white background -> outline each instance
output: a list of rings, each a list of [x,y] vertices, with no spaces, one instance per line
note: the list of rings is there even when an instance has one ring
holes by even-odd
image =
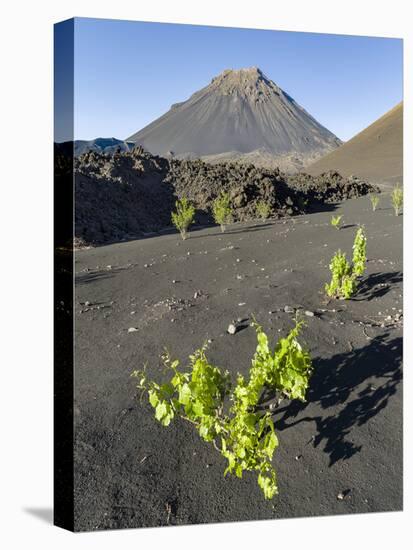
[[[98,547],[103,550],[109,548],[222,548],[226,547],[274,549],[280,545],[285,548],[350,549],[372,549],[407,548],[403,540],[412,529],[408,522],[412,518],[411,431],[412,405],[409,396],[411,381],[409,361],[405,362],[405,497],[405,512],[324,518],[251,522],[219,525],[116,531],[74,535],[54,527],[41,516],[51,517],[52,495],[52,164],[52,23],[75,16],[221,25],[289,30],[404,37],[405,42],[405,188],[407,219],[403,220],[408,251],[411,231],[412,122],[412,27],[408,0],[328,0],[243,1],[215,0],[188,1],[88,0],[26,2],[10,0],[2,5],[1,19],[0,150],[1,214],[0,285],[1,339],[1,429],[0,476],[1,520],[0,541],[4,549],[24,548],[65,549]],[[410,309],[412,291],[405,285],[405,357],[412,357]],[[410,284],[411,262],[406,253],[406,279]]]

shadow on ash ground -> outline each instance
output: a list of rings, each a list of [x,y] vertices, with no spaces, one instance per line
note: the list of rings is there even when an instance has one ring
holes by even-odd
[[[402,217],[395,218],[384,195],[378,211],[373,214],[368,198],[347,201],[338,208],[345,225],[339,232],[330,226],[331,213],[319,213],[266,224],[237,224],[222,235],[216,227],[200,230],[184,243],[174,234],[76,252],[76,361],[75,394],[76,530],[87,530],[386,511],[402,509]],[[225,331],[232,320],[251,318],[253,313],[274,340],[292,326],[291,314],[283,312],[286,305],[316,313],[308,319],[303,336],[314,358],[315,369],[306,404],[283,402],[274,417],[281,445],[273,458],[278,474],[280,495],[270,502],[264,500],[252,473],[241,479],[223,477],[224,459],[209,445],[201,441],[190,425],[178,420],[165,429],[156,421],[146,400],[141,402],[129,373],[147,363],[150,374],[160,380],[165,376],[158,358],[166,346],[173,356],[183,360],[207,339],[211,339],[208,356],[214,362],[232,372],[247,372],[255,346],[255,332],[250,326],[231,336]],[[321,289],[329,277],[328,262],[337,248],[350,252],[357,223],[364,223],[368,237],[368,265],[358,296],[355,300],[326,302]]]

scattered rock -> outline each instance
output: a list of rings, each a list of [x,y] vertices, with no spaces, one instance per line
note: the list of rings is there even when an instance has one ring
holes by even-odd
[[[315,314],[313,314],[315,313],[309,310],[307,310],[304,312],[306,316],[310,317],[314,317]]]
[[[231,323],[228,327],[227,330],[228,333],[232,335],[234,335],[237,331],[237,327],[236,325]]]
[[[294,313],[295,311],[296,310],[292,307],[288,305],[287,304],[284,308],[284,312],[287,313]]]
[[[139,330],[135,327],[131,327],[128,329],[128,333],[136,332]]]

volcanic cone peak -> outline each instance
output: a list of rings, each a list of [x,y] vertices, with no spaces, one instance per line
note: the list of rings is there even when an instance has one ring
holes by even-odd
[[[239,94],[246,97],[260,101],[270,98],[274,94],[279,95],[282,91],[275,83],[268,79],[258,67],[252,67],[235,70],[231,69],[224,70],[220,75],[212,79],[210,88],[220,94],[224,95]]]
[[[141,145],[152,153],[164,156],[172,154],[180,158],[191,157],[201,157],[211,162],[216,155],[242,156],[254,153],[254,157],[269,155],[272,160],[292,156],[296,159],[317,158],[341,144],[340,140],[320,124],[257,67],[252,67],[237,70],[227,69],[213,79],[208,85],[194,93],[188,100],[173,105],[169,111],[129,138],[129,140]]]

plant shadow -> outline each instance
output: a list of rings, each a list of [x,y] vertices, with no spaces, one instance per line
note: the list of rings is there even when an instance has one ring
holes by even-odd
[[[286,406],[276,410],[273,416],[276,427],[280,432],[302,422],[315,423],[317,433],[311,440],[315,447],[324,442],[324,450],[330,457],[330,466],[341,460],[348,459],[360,451],[362,447],[353,443],[351,436],[353,428],[365,424],[387,406],[390,397],[396,392],[397,386],[402,378],[402,337],[391,339],[390,333],[386,332],[370,341],[368,345],[348,353],[340,353],[329,358],[319,358],[314,361],[314,373],[311,380],[306,403],[292,402]],[[311,416],[302,415],[311,404],[317,404],[329,413]]]
[[[195,236],[191,238],[198,238],[215,237],[219,236],[228,235],[242,234],[260,231],[276,225],[276,221],[266,223],[256,224],[256,222],[247,222],[247,224],[243,226],[236,226],[228,225],[224,233],[220,230],[216,232],[200,235]],[[215,227],[219,229],[219,225],[213,224],[209,228],[213,228]]]
[[[376,298],[382,297],[388,293],[395,285],[403,281],[403,273],[399,271],[395,271],[393,272],[380,272],[374,273],[363,278],[361,281],[357,291],[357,297],[353,297],[353,301],[358,301],[365,300],[370,301]]]

